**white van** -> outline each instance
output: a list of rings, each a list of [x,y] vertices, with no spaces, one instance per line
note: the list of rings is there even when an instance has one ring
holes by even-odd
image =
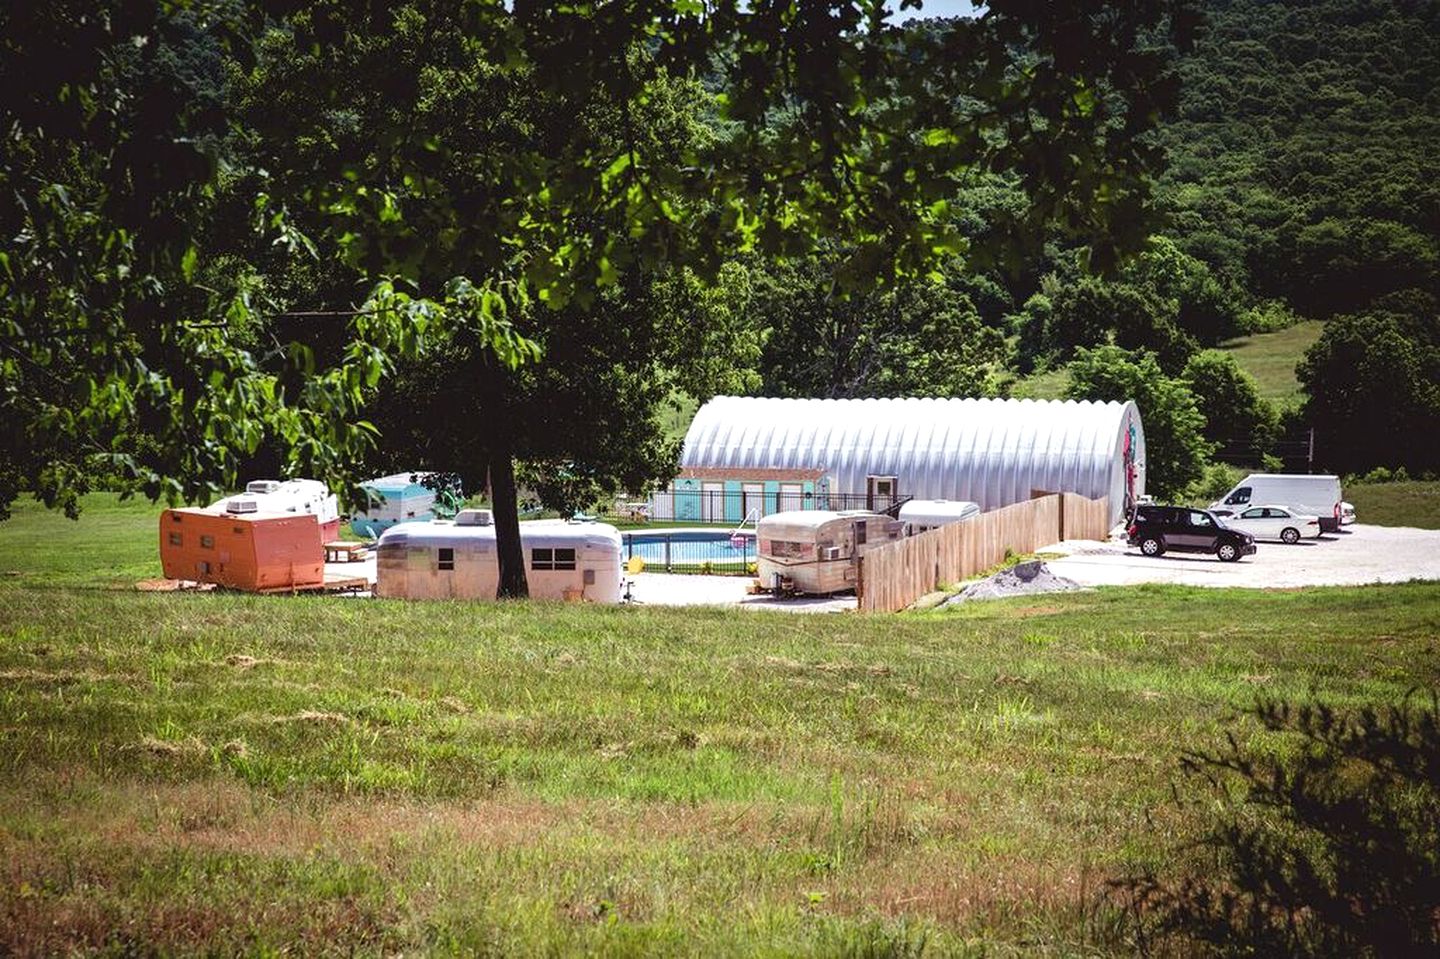
[[[1339,528],[1341,513],[1341,491],[1339,478],[1334,475],[1306,474],[1261,474],[1250,474],[1221,499],[1210,506],[1211,511],[1222,517],[1234,515],[1252,504],[1278,504],[1319,516],[1321,532],[1333,532]]]

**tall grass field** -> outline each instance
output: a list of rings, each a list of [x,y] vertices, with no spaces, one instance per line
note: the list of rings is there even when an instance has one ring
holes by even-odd
[[[1238,713],[1263,696],[1355,706],[1393,701],[1440,681],[1440,584],[1272,592],[1139,587],[1007,600],[915,615],[803,615],[715,609],[603,608],[541,603],[443,603],[135,591],[135,580],[157,576],[156,508],[91,497],[78,524],[26,507],[0,528],[0,954],[88,952],[797,955],[1112,955],[1134,950],[1123,911],[1106,898],[1107,882],[1138,867],[1203,870],[1184,844],[1201,826],[1196,809],[1173,801],[1181,751],[1234,737],[1265,751],[1291,748]]]

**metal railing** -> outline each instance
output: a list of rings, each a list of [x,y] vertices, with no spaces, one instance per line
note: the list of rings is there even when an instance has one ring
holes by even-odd
[[[667,489],[647,499],[624,497],[600,512],[603,519],[628,523],[651,523],[669,526],[715,526],[733,529],[747,517],[753,522],[755,518],[790,510],[867,510],[895,515],[901,505],[913,497],[856,493],[803,493],[790,491],[688,490]]]
[[[640,571],[710,575],[754,575],[757,557],[757,543],[755,533],[732,533],[725,530],[682,530],[665,532],[637,529],[622,532],[622,549],[628,569],[637,555],[644,563]]]

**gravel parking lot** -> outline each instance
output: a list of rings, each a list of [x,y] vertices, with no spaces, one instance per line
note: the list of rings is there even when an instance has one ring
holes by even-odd
[[[1440,578],[1440,531],[1354,524],[1337,532],[1290,546],[1279,543],[1257,542],[1257,553],[1236,563],[1224,563],[1210,555],[1174,553],[1151,559],[1119,542],[1071,541],[1042,548],[1041,553],[1066,553],[1063,558],[1047,560],[1051,572],[1087,586],[1124,585],[1154,582],[1214,587],[1294,588],[1307,586],[1350,585]]]

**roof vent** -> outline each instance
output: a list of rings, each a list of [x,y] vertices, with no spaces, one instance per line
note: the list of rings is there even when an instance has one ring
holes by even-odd
[[[251,496],[236,496],[228,500],[226,504],[226,511],[234,514],[257,513],[259,508],[258,500]]]
[[[465,509],[457,513],[454,520],[456,526],[492,526],[492,512],[487,509]]]
[[[246,493],[259,494],[272,494],[278,491],[281,485],[280,481],[274,480],[255,480],[247,483],[246,488]]]

